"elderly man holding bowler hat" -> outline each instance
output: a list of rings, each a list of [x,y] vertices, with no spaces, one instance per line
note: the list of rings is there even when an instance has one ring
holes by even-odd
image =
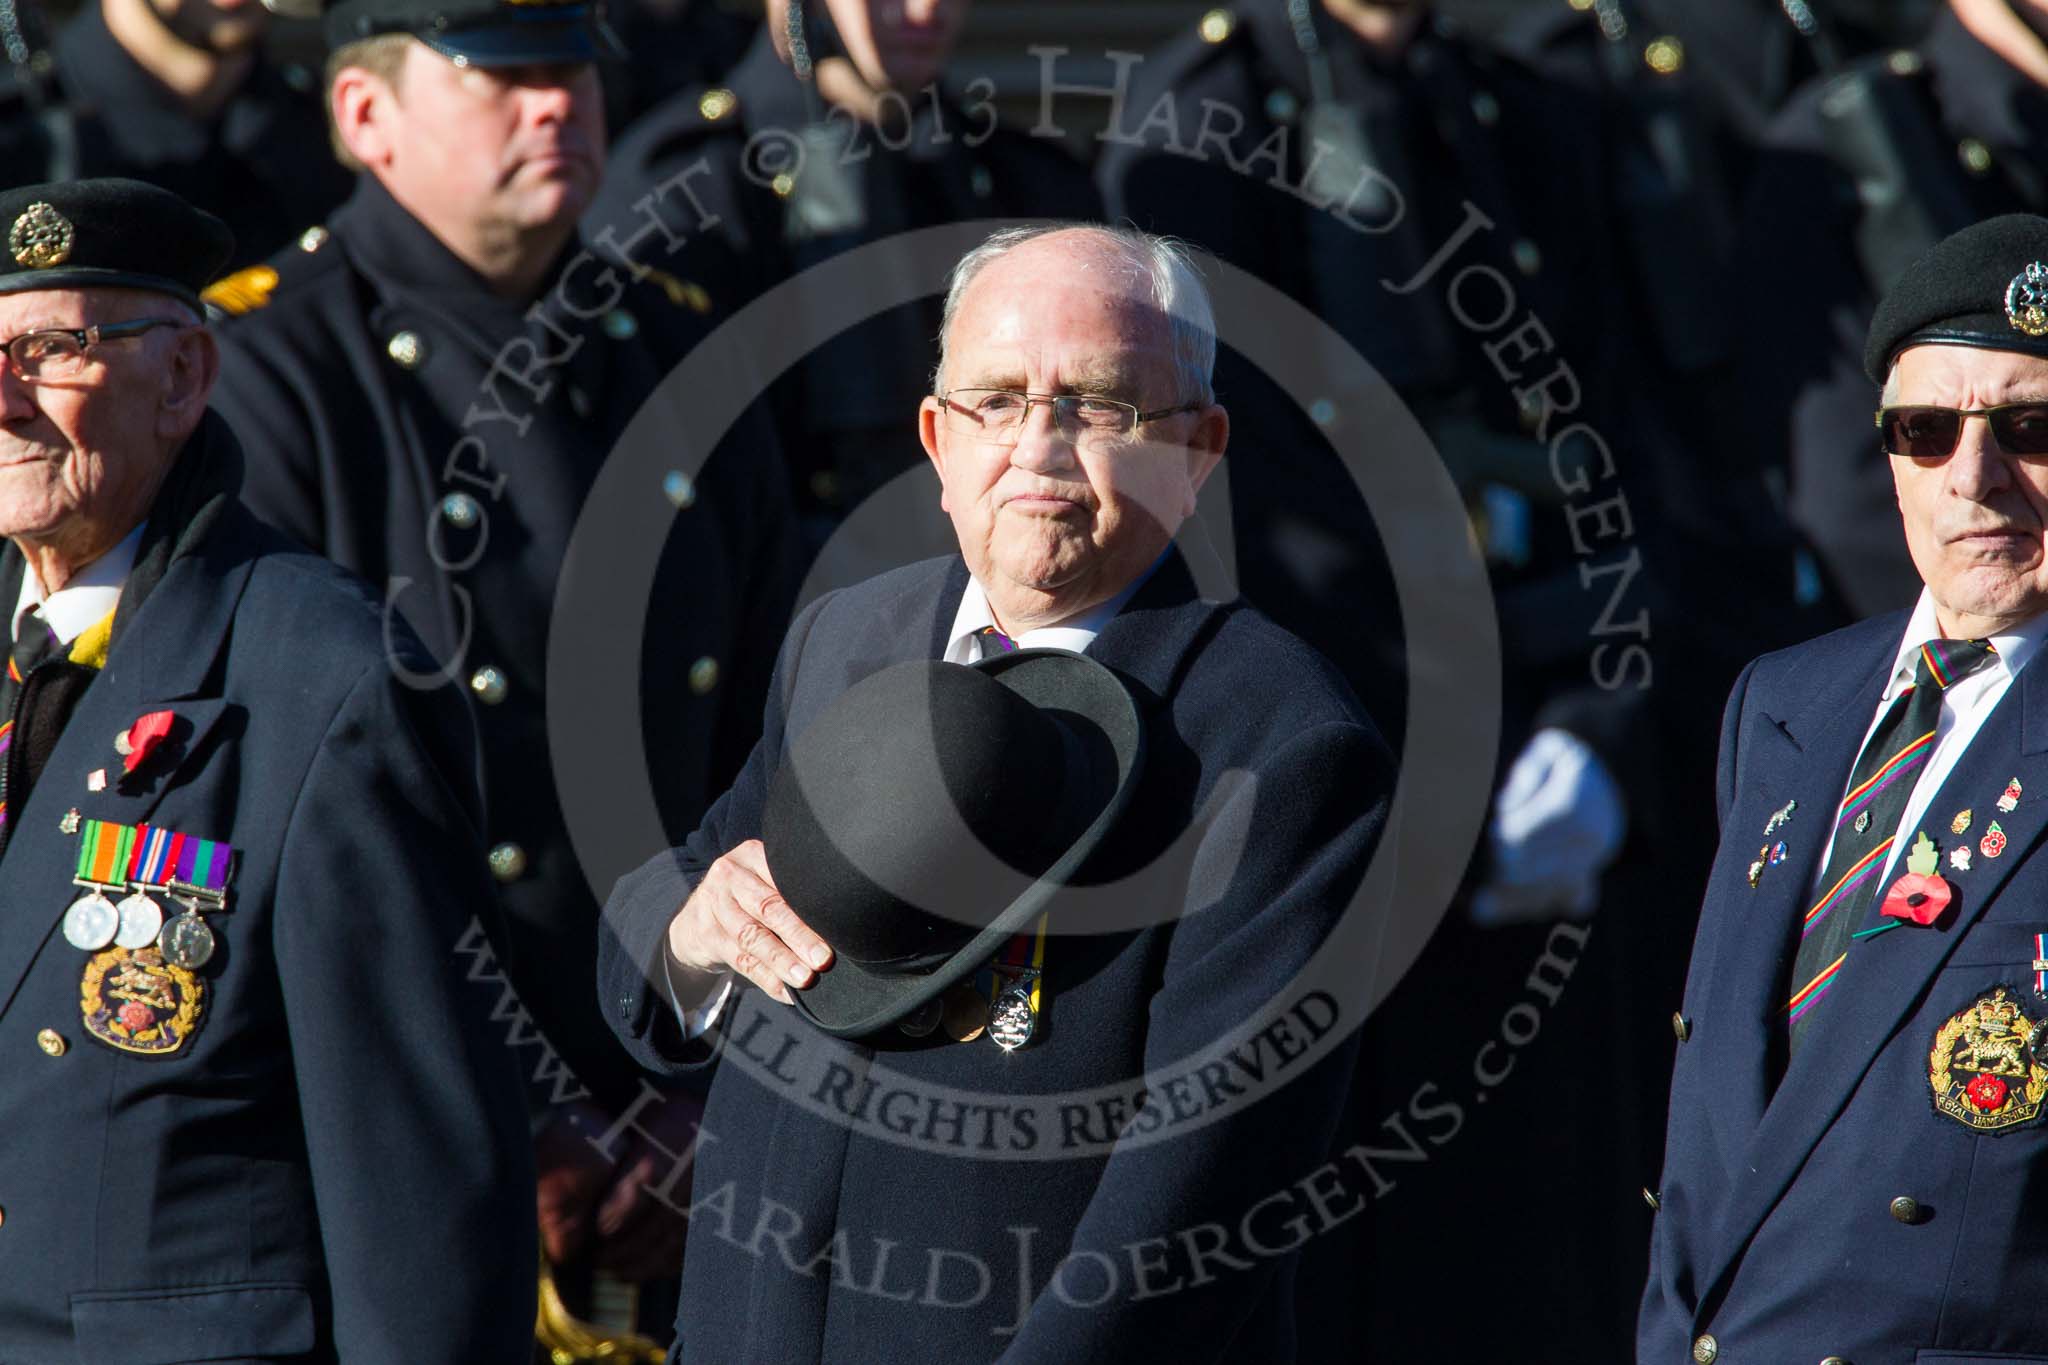
[[[526,1350],[534,1298],[532,1177],[519,1081],[457,948],[493,900],[481,866],[472,731],[448,695],[406,688],[393,671],[424,655],[409,631],[388,632],[368,587],[258,523],[236,500],[242,453],[207,402],[219,362],[197,291],[228,259],[228,229],[165,191],[136,182],[98,179],[0,193],[0,535],[0,598],[10,603],[11,654],[0,685],[0,1023],[10,1059],[0,1070],[0,1357],[15,1365],[246,1359],[507,1361]]]
[[[681,1359],[838,1359],[920,1350],[948,1360],[1277,1359],[1293,1354],[1293,1256],[1312,1221],[1289,1191],[1326,1157],[1353,1059],[1342,1004],[1325,993],[1288,994],[1356,893],[1384,819],[1392,774],[1378,734],[1327,664],[1247,606],[1204,600],[1173,541],[1226,446],[1229,419],[1208,388],[1215,341],[1204,286],[1177,247],[1133,231],[1078,227],[1005,231],[955,269],[935,390],[917,416],[960,550],[819,598],[787,633],[760,746],[690,840],[621,881],[608,905],[599,979],[622,1041],[649,1068],[717,1064],[698,1140],[681,1313]],[[1215,1051],[1251,1020],[1270,1025],[1223,1062]]]
[[[1871,458],[1887,458],[1921,590],[1917,605],[1753,662],[1738,682],[1724,718],[1718,793],[1722,832],[1675,1031],[1679,1044],[1662,1181],[1638,1340],[1642,1361],[2048,1361],[2048,1239],[2035,1197],[2048,1166],[2048,864],[2039,851],[2048,816],[2048,674],[2036,657],[2048,632],[2048,219],[2014,214],[1973,225],[1933,247],[1902,275],[1872,320],[1863,366],[1880,395]]]

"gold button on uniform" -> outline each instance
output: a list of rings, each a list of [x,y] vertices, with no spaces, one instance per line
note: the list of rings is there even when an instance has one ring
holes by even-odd
[[[1921,1208],[1915,1199],[1907,1196],[1900,1196],[1891,1201],[1890,1214],[1898,1221],[1909,1225],[1917,1222],[1921,1214]]]
[[[300,250],[309,254],[318,251],[329,239],[329,231],[322,226],[312,226],[303,231],[297,242]]]
[[[510,883],[518,880],[527,870],[527,856],[520,845],[510,841],[497,844],[489,851],[488,860],[492,874],[500,883]]]
[[[719,664],[715,658],[706,656],[697,660],[691,667],[689,673],[689,685],[692,691],[698,695],[706,695],[715,688],[719,679]]]
[[[1684,66],[1684,51],[1682,42],[1675,36],[1666,35],[1656,38],[1646,46],[1644,54],[1645,64],[1655,73],[1667,76],[1677,74]]]
[[[1719,1350],[1718,1341],[1710,1334],[1702,1334],[1694,1342],[1692,1348],[1692,1358],[1700,1365],[1711,1365],[1718,1358]]]
[[[44,1028],[37,1035],[37,1043],[45,1053],[53,1058],[64,1056],[68,1046],[64,1037],[52,1029]]]
[[[1204,41],[1211,44],[1219,44],[1228,39],[1234,31],[1237,19],[1228,9],[1216,8],[1207,12],[1200,21],[1199,32]]]
[[[418,335],[410,330],[403,330],[394,334],[387,343],[387,352],[391,359],[401,367],[409,370],[417,368],[425,356],[425,347]]]
[[[1971,174],[1980,176],[1989,172],[1993,164],[1993,156],[1986,144],[1974,137],[1965,137],[1958,143],[1958,157],[1962,164]]]
[[[1681,1012],[1675,1012],[1672,1016],[1672,1026],[1676,1039],[1682,1043],[1689,1040],[1690,1030],[1690,1023]]]
[[[700,98],[698,104],[700,115],[708,121],[717,121],[727,116],[737,106],[737,98],[732,90],[720,87],[707,90]]]
[[[494,706],[504,702],[509,690],[509,682],[505,674],[496,667],[486,665],[476,670],[470,680],[471,691],[482,704]]]

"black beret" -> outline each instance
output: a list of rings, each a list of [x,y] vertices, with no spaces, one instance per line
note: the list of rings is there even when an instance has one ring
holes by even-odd
[[[220,219],[197,209],[166,189],[134,180],[103,178],[33,185],[0,192],[0,231],[6,232],[5,260],[0,262],[0,293],[96,287],[127,287],[166,293],[200,311],[199,293],[225,267],[235,247],[232,232]]]
[[[1874,383],[1882,383],[1893,358],[1906,347],[1927,343],[1958,344],[2048,357],[2048,218],[2025,214],[2009,214],[1985,220],[1954,234],[1932,247],[1908,267],[1885,295],[1873,318],[1864,354],[1864,371]]]
[[[323,11],[323,33],[331,48],[388,33],[409,33],[459,66],[487,67],[590,62],[619,50],[604,22],[600,0],[332,0]]]

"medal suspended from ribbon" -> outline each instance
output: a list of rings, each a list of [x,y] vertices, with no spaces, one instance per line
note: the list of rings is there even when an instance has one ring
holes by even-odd
[[[136,828],[100,820],[86,820],[81,825],[79,850],[73,881],[88,892],[68,906],[62,924],[66,940],[83,951],[95,952],[115,942],[121,928],[121,912],[107,893],[126,891],[126,875],[136,834]]]

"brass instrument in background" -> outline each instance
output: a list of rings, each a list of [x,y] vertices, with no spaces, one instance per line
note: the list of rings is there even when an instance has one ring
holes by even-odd
[[[625,1328],[579,1320],[568,1309],[555,1282],[552,1266],[543,1252],[539,1266],[539,1290],[534,1334],[537,1345],[546,1351],[552,1365],[663,1365],[667,1353],[656,1343]],[[599,1317],[629,1323],[633,1320],[634,1288],[601,1277],[595,1291],[599,1304]],[[623,1312],[606,1312],[607,1289],[624,1292]]]

